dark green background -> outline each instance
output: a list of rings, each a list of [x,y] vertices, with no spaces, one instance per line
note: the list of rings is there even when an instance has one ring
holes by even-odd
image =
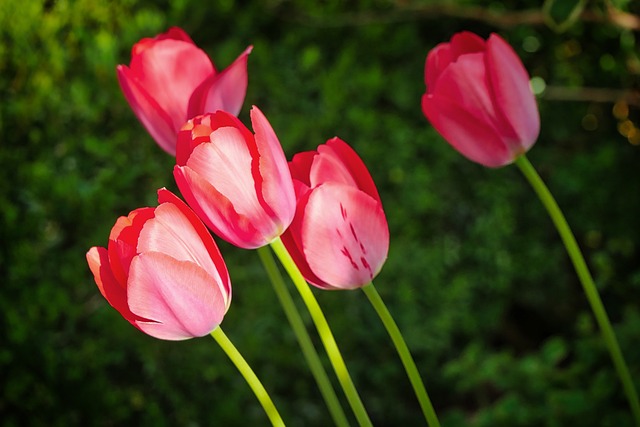
[[[157,187],[175,188],[171,173],[173,161],[152,142],[124,100],[116,80],[115,65],[129,62],[131,46],[139,39],[165,31],[170,25],[182,26],[222,69],[250,44],[255,46],[249,58],[249,91],[240,118],[247,124],[250,105],[257,104],[271,121],[289,157],[338,135],[351,144],[366,162],[380,190],[391,230],[390,257],[375,283],[403,331],[444,426],[632,426],[628,406],[576,276],[549,217],[515,166],[493,170],[468,162],[441,139],[422,116],[423,66],[428,50],[457,31],[498,32],[514,46],[531,74],[548,85],[539,98],[543,132],[529,155],[561,204],[590,265],[635,380],[640,387],[640,150],[638,94],[639,83],[638,32],[606,21],[606,3],[638,15],[640,4],[623,0],[590,2],[583,16],[559,34],[546,25],[538,1],[479,2],[374,0],[306,2],[301,0],[253,2],[182,0],[175,1],[3,0],[0,4],[0,384],[0,423],[4,426],[265,426],[268,421],[247,385],[210,337],[177,343],[158,341],[137,331],[102,299],[86,265],[84,254],[92,245],[105,245],[115,219],[140,206],[155,205]],[[221,243],[234,285],[233,303],[223,326],[269,390],[289,426],[327,426],[331,420],[255,253]],[[376,426],[422,425],[420,409],[387,335],[362,292],[316,292],[366,406]],[[550,14],[566,14],[563,8],[549,7]]]

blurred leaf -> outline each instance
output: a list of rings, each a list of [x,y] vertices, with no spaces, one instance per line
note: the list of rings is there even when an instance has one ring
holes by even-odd
[[[582,13],[586,4],[586,0],[545,0],[542,9],[547,25],[557,32],[562,33],[572,26],[578,19]]]

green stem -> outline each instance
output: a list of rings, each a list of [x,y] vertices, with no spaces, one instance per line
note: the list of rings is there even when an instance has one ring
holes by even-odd
[[[618,375],[621,381],[636,423],[640,427],[640,404],[637,392],[608,316],[582,254],[577,244],[574,236],[562,212],[548,189],[528,159],[524,155],[517,158],[515,162],[532,186],[550,215],[562,239],[573,264],[596,319]]]
[[[362,288],[384,325],[394,344],[404,366],[407,374],[415,392],[426,420],[431,427],[440,427],[440,423],[412,356],[406,343],[396,323],[372,282]]]
[[[350,376],[339,349],[324,315],[314,295],[279,237],[271,243],[271,247],[289,275],[297,288],[308,310],[317,329],[333,368],[346,396],[360,426],[373,426]]]
[[[305,327],[302,319],[287,288],[270,251],[267,247],[262,247],[257,249],[258,253],[288,320],[296,336],[304,356],[316,381],[336,426],[343,427],[349,427],[347,419],[317,352]]]
[[[258,399],[265,411],[273,426],[284,427],[285,425],[272,400],[260,381],[242,355],[224,333],[219,326],[210,334],[225,352],[243,376],[250,387]]]

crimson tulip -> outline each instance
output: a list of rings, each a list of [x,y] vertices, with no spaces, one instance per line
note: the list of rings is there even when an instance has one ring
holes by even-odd
[[[154,38],[144,38],[133,46],[130,66],[117,65],[118,80],[125,97],[136,115],[155,141],[170,154],[175,155],[176,135],[183,124],[189,119],[197,115],[222,109],[236,115],[240,112],[245,97],[248,82],[247,69],[247,59],[253,47],[249,47],[227,68],[219,73],[206,53],[195,45],[191,38],[180,28],[174,27]]]
[[[255,136],[235,116],[223,111],[196,117],[188,122],[179,133],[177,140],[176,165],[174,169],[175,180],[186,201],[212,231],[225,240],[239,247],[253,249],[267,245],[280,236],[289,225],[295,212],[295,197],[292,180],[282,148],[276,135],[263,113],[254,105],[250,113]]]
[[[297,203],[296,213],[292,224],[282,237],[282,241],[306,280],[317,287],[325,289],[355,289],[370,283],[381,269],[387,257],[389,244],[389,231],[381,200],[373,180],[362,160],[350,146],[336,136],[313,151],[296,154],[289,164],[296,191]]]
[[[427,89],[422,99],[422,108],[425,115],[435,128],[453,147],[470,160],[489,167],[499,167],[513,162],[517,157],[530,149],[539,135],[540,121],[535,98],[530,87],[529,75],[512,47],[498,35],[492,34],[486,41],[471,32],[462,32],[453,36],[450,42],[437,45],[427,56],[425,70],[425,81]]]
[[[182,340],[206,335],[218,327],[229,307],[231,299],[231,283],[225,263],[211,235],[192,210],[177,197],[166,189],[160,189],[158,193],[159,206],[135,209],[128,216],[119,217],[111,231],[108,247],[92,247],[87,254],[87,261],[100,291],[107,301],[130,323],[148,335],[165,340]]]

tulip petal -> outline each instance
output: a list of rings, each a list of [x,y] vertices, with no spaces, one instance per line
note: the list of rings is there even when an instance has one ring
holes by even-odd
[[[133,56],[130,65],[131,73],[153,97],[162,109],[172,120],[174,132],[174,136],[187,119],[187,111],[189,100],[194,90],[208,77],[215,72],[211,61],[205,52],[191,43],[187,43],[180,40],[165,39],[156,42],[153,46],[145,50],[141,54]]]
[[[139,253],[152,252],[160,252],[180,261],[190,261],[200,266],[212,276],[217,283],[222,283],[222,280],[208,250],[203,243],[202,239],[189,220],[177,206],[171,203],[162,203],[155,210],[155,217],[146,222],[142,228],[138,242],[138,249]]]
[[[221,110],[226,111],[236,116],[240,113],[245,97],[248,83],[247,66],[248,58],[253,46],[249,46],[231,65],[218,74],[212,74],[201,83],[194,91],[189,101],[188,112],[188,117],[194,117],[201,114]]]
[[[259,170],[254,172],[254,178],[259,185],[257,194],[262,198],[261,202],[266,213],[270,215],[275,223],[279,224],[278,229],[271,233],[274,238],[282,234],[292,221],[296,207],[296,202],[291,175],[282,147],[273,129],[265,116],[257,107],[254,105],[250,113],[253,129],[255,133],[255,141],[259,157]]]
[[[191,44],[195,44],[185,31],[178,27],[170,27],[166,32],[156,36],[152,38],[144,38],[134,45],[132,49],[131,55],[133,56],[141,54],[145,50],[151,47],[158,41],[167,39],[180,40]]]
[[[325,144],[318,147],[317,154],[314,158],[309,173],[310,187],[314,188],[326,182],[342,183],[348,186],[358,187],[355,178],[339,156],[333,149]]]
[[[194,148],[201,144],[211,142],[211,133],[215,130],[221,127],[234,127],[238,129],[245,135],[245,139],[252,140],[253,136],[236,117],[226,112],[220,110],[215,113],[196,116],[185,123],[178,134],[176,144],[176,165],[185,166]]]
[[[448,98],[425,94],[422,99],[423,112],[436,130],[458,151],[469,159],[488,167],[498,167],[512,162],[513,158],[509,150],[502,141],[501,135],[493,128],[470,113],[464,108]]]
[[[380,197],[372,177],[363,161],[349,145],[338,137],[334,137],[318,147],[318,151],[319,155],[315,161],[310,175],[312,176],[311,181],[318,184],[322,182],[342,182],[346,184],[353,185],[368,194],[376,200],[381,201]],[[314,171],[316,166],[315,162],[320,163],[321,158],[329,156],[341,164],[344,169],[350,178],[341,181],[339,176],[331,177],[330,167],[325,172],[323,167],[319,167]],[[313,176],[317,177],[314,180]]]
[[[220,110],[212,114],[206,114],[200,117],[201,123],[209,126],[213,131],[222,127],[234,127],[242,134],[245,141],[253,140],[254,136],[248,128],[235,116],[225,111]]]
[[[291,221],[295,212],[295,195],[291,177],[284,153],[274,132],[266,119],[257,108],[253,108],[251,114],[256,134],[252,134],[235,116],[223,111],[196,117],[187,124],[179,134],[177,163],[174,169],[174,176],[183,196],[208,227],[229,242],[244,248],[256,248],[266,245],[282,234]],[[203,130],[212,129],[207,141],[201,139]]]
[[[353,289],[368,283],[378,274],[387,257],[389,242],[389,233],[387,223],[380,203],[365,193],[355,188],[336,183],[326,183],[312,190],[305,210],[301,233],[303,251],[310,268],[318,278],[336,288],[343,289]]]
[[[460,57],[457,62],[451,64],[442,74],[432,92],[438,99],[445,98],[454,101],[477,119],[494,128],[500,134],[512,139],[516,135],[509,125],[500,120],[495,110],[492,95],[486,83],[486,73],[483,53],[472,53]]]
[[[135,321],[138,320],[147,320],[133,314],[129,309],[127,301],[126,288],[117,281],[111,269],[106,248],[100,247],[93,247],[87,252],[86,257],[89,267],[93,274],[96,283],[101,293],[110,305],[114,308],[128,321],[132,324],[137,327]]]
[[[264,204],[259,200],[257,189],[259,185],[254,179],[262,175],[252,174],[254,158],[251,152],[251,147],[237,128],[231,127],[224,127],[215,130],[211,135],[211,143],[205,143],[195,147],[186,165],[194,171],[204,180],[210,183],[223,196],[233,202],[233,208],[238,214],[252,219],[252,225],[264,235],[272,235],[274,231],[274,223],[266,211]],[[286,202],[287,195],[281,192],[277,195]],[[269,175],[269,181],[277,180],[277,175]],[[293,191],[290,177],[289,184],[291,188],[291,199],[293,199]],[[286,168],[286,162],[283,155],[283,167]],[[270,165],[269,161],[265,161],[266,165]],[[281,232],[272,237],[277,237]],[[287,168],[285,173],[289,173]]]
[[[311,193],[310,189],[304,184],[294,180],[294,184],[297,194],[299,188],[301,193],[296,195],[298,200],[296,214],[289,228],[282,234],[281,239],[291,257],[306,281],[317,287],[328,290],[337,289],[318,278],[308,264],[303,251],[302,240],[302,226],[304,219],[304,214],[309,197]]]
[[[118,80],[125,97],[137,117],[151,136],[160,146],[164,150],[170,154],[175,154],[175,137],[177,130],[174,125],[174,121],[132,74],[131,70],[127,66],[119,65],[117,69]]]
[[[540,126],[540,119],[535,97],[530,87],[528,74],[517,54],[507,42],[496,34],[492,34],[487,41],[486,61],[488,80],[493,92],[497,111],[511,126],[517,134],[513,140],[514,157],[528,150],[536,140],[539,134]]]
[[[237,212],[229,199],[223,195],[189,166],[176,166],[174,168],[174,177],[181,192],[189,205],[210,229],[216,234],[234,245],[248,249],[253,249],[266,245],[270,241],[265,241],[247,217]]]
[[[283,244],[300,272],[307,282],[321,289],[334,290],[335,288],[327,284],[317,277],[310,268],[305,258],[298,240],[298,239],[293,238],[299,235],[294,232],[289,232],[289,229],[280,236]],[[295,219],[290,228],[296,223]]]
[[[438,79],[444,71],[452,62],[456,62],[460,56],[466,54],[483,52],[485,49],[485,41],[478,36],[470,32],[462,32],[454,35],[450,42],[439,44],[430,51],[427,56],[425,66],[425,82],[427,89],[427,93],[433,93]]]
[[[179,27],[174,26],[169,28],[166,32],[155,37],[156,40],[170,39],[183,41],[188,43],[195,44],[189,35],[183,30]]]
[[[486,41],[476,34],[468,31],[463,31],[453,35],[449,44],[450,45],[451,59],[454,63],[462,55],[474,53],[484,52],[486,48]]]
[[[311,184],[309,176],[310,172],[314,159],[318,153],[315,151],[306,151],[304,152],[296,153],[293,157],[289,164],[289,168],[291,173],[292,179],[299,181],[308,187],[311,187]]]
[[[137,321],[138,325],[142,331],[157,338],[169,340],[180,340],[207,335],[220,324],[226,312],[227,306],[213,277],[193,262],[176,260],[164,254],[152,252],[141,254],[133,260],[131,268],[128,299],[132,312],[151,320],[152,322]]]
[[[427,90],[427,93],[431,93],[433,88],[435,87],[436,82],[440,75],[452,61],[451,51],[449,43],[440,43],[429,52],[426,59],[425,68],[425,82]]]
[[[108,247],[109,259],[111,268],[115,277],[122,287],[126,287],[127,278],[131,261],[138,253],[137,246],[139,234],[145,222],[154,216],[154,208],[139,208],[129,213],[127,217],[122,216],[118,218],[110,233]]]
[[[158,189],[158,201],[160,204],[169,203],[177,207],[181,212],[189,221],[191,225],[195,230],[208,251],[209,255],[215,266],[215,274],[211,271],[208,272],[214,277],[219,275],[222,288],[222,293],[227,299],[227,308],[230,302],[232,292],[230,279],[226,265],[217,245],[212,236],[197,214],[180,199],[174,194],[165,188]]]

